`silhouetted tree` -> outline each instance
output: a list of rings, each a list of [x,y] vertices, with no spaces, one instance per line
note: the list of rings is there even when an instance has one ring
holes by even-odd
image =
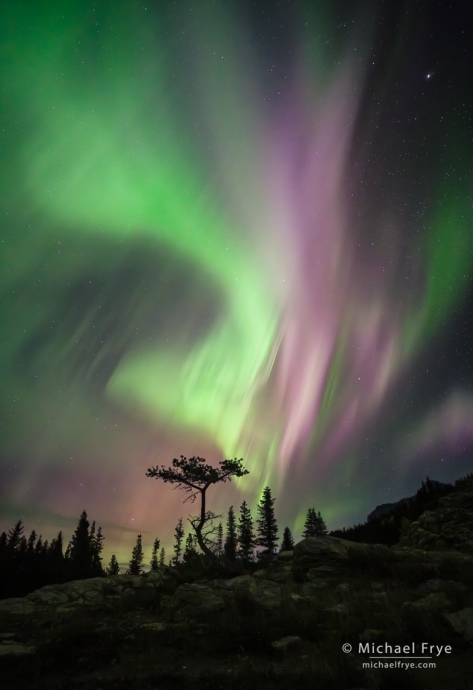
[[[224,546],[224,553],[226,558],[231,561],[234,561],[236,557],[237,543],[236,521],[233,506],[229,508],[226,525],[226,536]]]
[[[174,564],[178,564],[181,552],[182,552],[182,541],[184,536],[183,521],[182,516],[178,522],[175,528],[174,535],[175,533],[175,539],[174,550],[175,554],[174,559]]]
[[[132,553],[132,557],[129,563],[128,573],[132,575],[140,575],[142,570],[142,564],[144,556],[142,546],[142,536],[140,533],[137,537],[136,545],[134,547]]]
[[[160,546],[160,541],[158,537],[154,540],[152,552],[152,557],[150,562],[151,570],[157,570],[158,568],[158,553]]]
[[[290,530],[289,527],[285,527],[283,534],[283,538],[282,543],[280,549],[281,553],[283,551],[292,551],[294,548],[294,541]]]
[[[245,500],[240,507],[240,512],[237,533],[237,538],[239,550],[239,554],[244,562],[247,563],[252,560],[255,543],[255,538],[253,522],[250,509],[248,507]]]
[[[22,535],[24,530],[23,521],[20,519],[8,533],[7,537],[7,541],[8,549],[13,551],[19,546]]]
[[[257,520],[257,535],[256,544],[263,547],[261,554],[261,558],[271,558],[275,552],[278,539],[277,537],[278,529],[274,513],[274,509],[273,505],[276,499],[272,498],[270,489],[267,485],[263,490],[261,499],[257,507],[257,512],[259,516]]]
[[[316,513],[314,508],[309,508],[307,512],[306,518],[304,526],[303,538],[315,536],[323,536],[327,534],[327,528],[324,520],[321,515],[320,510]]]
[[[196,538],[194,534],[189,533],[186,539],[184,552],[183,559],[185,562],[190,564],[198,558],[198,553],[196,547]]]
[[[224,460],[219,462],[219,467],[214,467],[206,463],[205,459],[200,457],[192,457],[188,459],[181,455],[179,459],[173,459],[171,469],[163,466],[148,469],[146,476],[161,479],[166,483],[172,483],[189,494],[187,501],[192,502],[200,495],[201,501],[200,514],[195,517],[190,517],[189,521],[194,529],[200,549],[210,558],[214,559],[215,555],[206,543],[204,527],[216,517],[212,512],[206,510],[206,492],[211,485],[221,482],[231,481],[231,477],[241,477],[249,473],[242,465],[242,459]]]
[[[91,577],[92,551],[89,530],[89,524],[86,511],[84,510],[79,519],[78,524],[71,540],[70,559],[72,575],[74,579],[79,579]],[[36,549],[38,549],[38,543],[41,539],[41,535],[36,545]]]
[[[102,533],[102,529],[100,525],[90,541],[92,556],[92,571],[95,576],[99,576],[103,574],[102,561],[101,554],[103,550],[103,544],[104,538]],[[95,525],[95,521],[93,524]]]
[[[217,529],[217,534],[215,546],[215,553],[217,557],[218,558],[222,558],[221,557],[223,553],[223,526],[221,522],[219,522]]]
[[[115,575],[119,574],[120,569],[115,554],[113,554],[106,572],[107,572],[108,575]]]
[[[165,551],[164,547],[162,547],[160,552],[159,559],[159,564],[160,566],[164,566],[165,564]]]
[[[27,549],[30,554],[34,552],[35,545],[37,538],[37,534],[35,530],[33,529],[28,538],[28,540]]]

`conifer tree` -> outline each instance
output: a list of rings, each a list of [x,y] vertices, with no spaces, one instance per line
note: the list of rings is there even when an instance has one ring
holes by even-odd
[[[173,560],[175,565],[177,565],[182,551],[182,541],[184,536],[183,521],[182,516],[178,522],[175,528],[175,540],[174,549],[175,555]]]
[[[2,552],[6,549],[7,545],[7,535],[5,531],[3,531],[0,535],[0,552]]]
[[[119,574],[120,569],[115,554],[113,554],[106,572],[107,572],[108,575],[115,575]]]
[[[215,553],[217,557],[218,558],[222,558],[221,557],[223,553],[223,526],[221,522],[219,522],[217,529],[217,535],[215,545]]]
[[[320,511],[317,512],[318,532],[318,536],[325,536],[328,532],[326,524],[320,512]]]
[[[7,538],[7,542],[9,550],[16,550],[20,543],[24,530],[23,521],[20,519],[8,533]]]
[[[159,559],[159,564],[160,566],[164,566],[165,564],[165,551],[164,547],[162,547],[160,552]]]
[[[33,529],[29,536],[28,540],[27,549],[30,554],[34,552],[34,549],[37,538],[37,535],[34,529]]]
[[[89,524],[86,511],[84,510],[79,519],[78,524],[71,540],[70,559],[73,577],[78,579],[91,577],[92,551],[89,530]]]
[[[275,553],[278,537],[277,539],[278,528],[274,513],[274,509],[273,505],[276,499],[272,498],[270,489],[267,485],[263,490],[261,499],[257,507],[257,511],[259,516],[257,520],[257,535],[256,544],[263,547],[261,554],[261,558],[271,558]]]
[[[40,534],[36,542],[35,547],[35,554],[39,554],[42,552],[43,548],[43,546],[42,535]]]
[[[51,553],[53,553],[56,557],[63,558],[63,535],[61,530],[55,539],[52,540],[50,547]],[[30,537],[31,540],[31,534]]]
[[[282,543],[280,549],[281,553],[283,551],[292,551],[294,548],[294,541],[290,530],[289,527],[285,527],[283,534],[283,538]]]
[[[237,541],[236,525],[236,521],[233,506],[230,506],[228,513],[226,525],[226,534],[224,546],[224,553],[226,558],[231,561],[234,561],[236,557]]]
[[[244,500],[240,507],[240,513],[237,534],[237,538],[239,550],[239,554],[245,563],[247,563],[252,560],[255,543],[255,539],[253,521],[250,510]]]
[[[155,540],[154,540],[152,552],[152,557],[150,562],[151,570],[155,571],[156,570],[158,569],[158,553],[160,546],[160,541],[158,537],[157,536]]]
[[[93,574],[98,576],[103,574],[102,561],[101,554],[103,550],[103,545],[104,537],[102,533],[102,528],[98,527],[97,531],[95,531],[95,520],[93,524],[94,529],[92,533],[92,537],[90,539],[90,545],[92,557],[92,561],[91,565]]]
[[[196,536],[189,533],[186,539],[184,552],[183,556],[183,560],[189,564],[197,558],[198,554],[196,547],[197,543]]]
[[[307,512],[306,520],[304,526],[303,538],[315,536],[323,536],[327,534],[327,528],[325,522],[322,517],[319,510],[317,514],[314,508],[309,508]]]
[[[144,556],[142,546],[142,536],[140,533],[137,537],[136,545],[134,547],[132,553],[132,557],[129,563],[128,573],[132,575],[140,575],[142,570],[142,564]]]

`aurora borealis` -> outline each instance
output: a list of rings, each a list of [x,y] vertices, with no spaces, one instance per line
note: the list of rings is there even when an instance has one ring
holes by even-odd
[[[51,0],[3,5],[2,20],[1,348],[2,530],[20,518],[49,538],[59,529],[72,530],[83,507],[104,528],[106,552],[126,553],[139,530],[150,544],[156,533],[168,544],[177,518],[188,513],[179,494],[144,477],[147,468],[179,456],[242,457],[251,475],[208,496],[216,511],[246,499],[253,507],[265,483],[272,487],[280,530],[288,523],[297,538],[308,505],[321,510],[331,529],[363,519],[376,505],[412,494],[425,476],[449,482],[471,470],[473,432],[471,284],[473,270],[471,10],[430,3],[238,2],[160,3],[58,2]]]

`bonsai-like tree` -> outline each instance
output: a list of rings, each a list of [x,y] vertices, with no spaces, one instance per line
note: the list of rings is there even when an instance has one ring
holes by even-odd
[[[227,459],[220,461],[218,467],[207,464],[205,458],[197,457],[187,458],[181,455],[179,459],[173,459],[171,468],[163,466],[148,469],[146,476],[161,479],[166,483],[174,484],[188,494],[186,502],[193,503],[200,494],[201,501],[200,512],[198,516],[188,518],[195,532],[199,546],[205,555],[214,561],[216,557],[206,542],[204,528],[217,516],[206,508],[206,493],[211,485],[221,482],[231,481],[231,477],[242,477],[250,472],[242,466],[242,459]]]

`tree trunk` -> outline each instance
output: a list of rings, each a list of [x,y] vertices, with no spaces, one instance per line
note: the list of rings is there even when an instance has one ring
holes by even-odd
[[[201,509],[200,520],[198,524],[194,528],[199,546],[203,552],[210,560],[214,561],[216,558],[214,553],[208,548],[203,539],[202,535],[202,531],[206,521],[206,513],[205,509],[206,505],[206,491],[209,485],[206,485],[201,491]]]

